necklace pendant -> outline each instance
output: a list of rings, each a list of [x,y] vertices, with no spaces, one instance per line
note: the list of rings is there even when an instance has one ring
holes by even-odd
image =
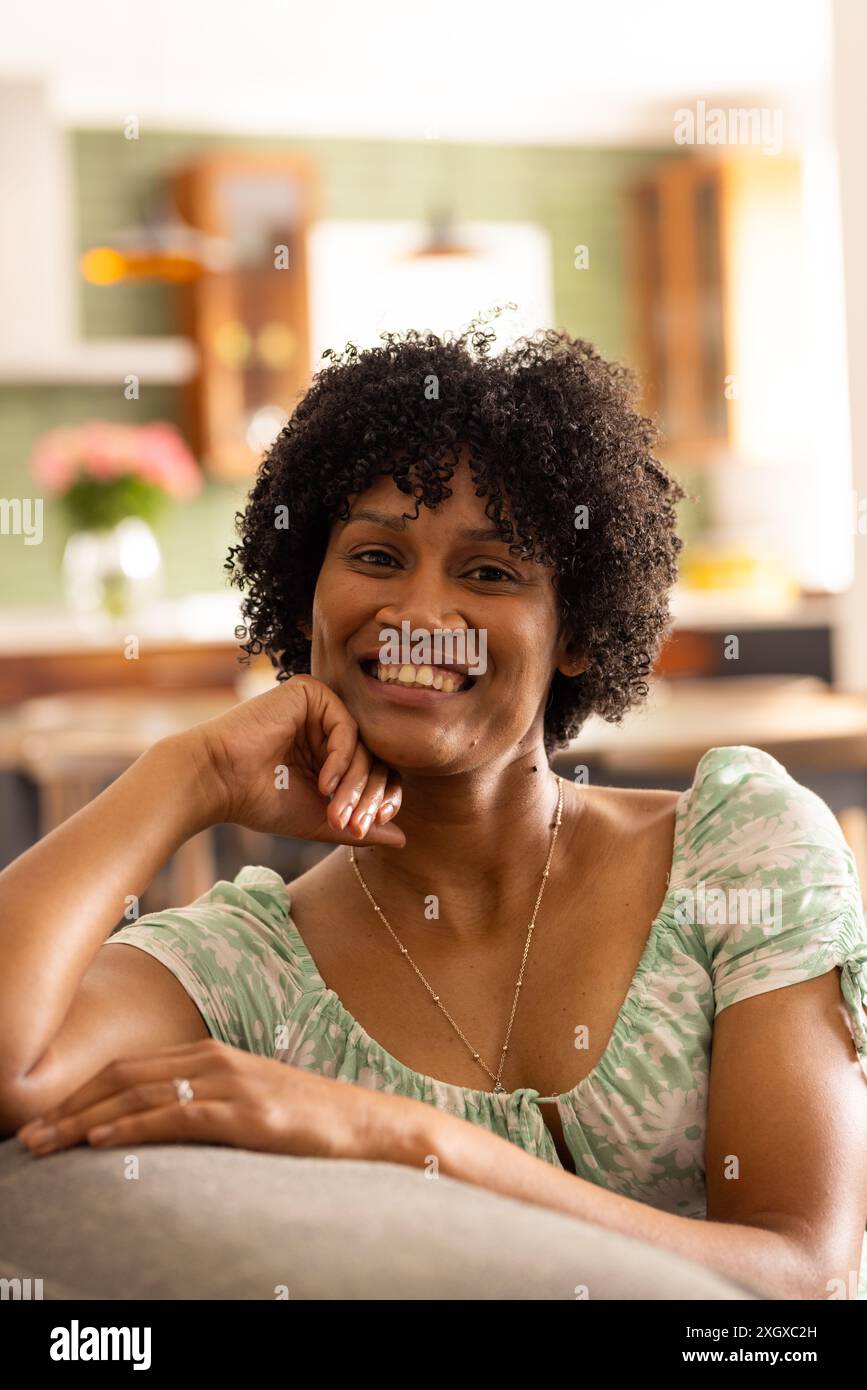
[[[493,1094],[506,1094],[506,1090],[504,1086],[498,1081],[493,1089]]]

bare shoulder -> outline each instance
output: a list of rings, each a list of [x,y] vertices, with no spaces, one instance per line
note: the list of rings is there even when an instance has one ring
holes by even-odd
[[[577,808],[580,797],[586,801],[586,808],[607,832],[616,830],[626,835],[642,835],[655,828],[672,822],[682,793],[665,789],[638,789],[591,785],[574,787],[573,803]]]
[[[667,883],[673,857],[677,808],[681,793],[662,789],[636,789],[588,785],[574,786],[568,794],[571,803],[572,842],[576,849],[583,844],[589,849],[591,859],[598,865],[603,878],[612,875],[618,880],[624,875],[640,879],[649,877],[654,882]]]
[[[311,903],[333,892],[338,881],[340,865],[340,854],[335,849],[292,880],[287,881],[287,890],[293,902]]]

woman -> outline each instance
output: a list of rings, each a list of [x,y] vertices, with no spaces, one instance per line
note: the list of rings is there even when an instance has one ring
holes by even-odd
[[[476,329],[452,341],[412,333],[360,354],[351,346],[321,371],[263,463],[226,566],[245,593],[246,652],[268,651],[279,670],[276,688],[185,734],[161,740],[89,806],[21,857],[2,874],[2,1118],[38,1154],[81,1142],[128,1145],[177,1139],[423,1166],[659,1244],[767,1294],[798,1299],[853,1295],[867,1210],[866,941],[855,863],[828,808],[770,756],[750,747],[711,748],[684,794],[595,787],[556,778],[546,756],[575,736],[591,711],[615,722],[647,693],[646,679],[669,623],[668,594],[676,572],[675,504],[685,494],[652,457],[654,428],[635,410],[632,379],[579,339],[547,332],[492,357],[491,334]],[[149,915],[104,941],[125,907],[190,835],[220,821],[339,846],[290,885],[266,867],[249,867],[187,907]],[[474,663],[429,645],[447,635],[476,641]],[[386,645],[407,632],[419,652]]]

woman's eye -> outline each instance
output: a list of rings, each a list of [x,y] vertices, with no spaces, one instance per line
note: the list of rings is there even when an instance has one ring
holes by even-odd
[[[381,560],[396,564],[395,557],[388,552],[375,548],[356,553],[352,558],[379,567],[389,567],[382,564]],[[500,567],[493,564],[476,566],[470,573],[471,575],[480,573],[489,575],[487,582],[499,583],[505,581],[514,581],[514,576]]]
[[[365,561],[367,563],[376,563],[367,559],[368,556],[382,556],[390,561],[394,561],[394,557],[387,552],[375,549],[357,553],[354,558]]]
[[[501,579],[509,580],[513,580],[514,576],[497,566],[493,565],[483,565],[478,567],[471,573],[478,573],[484,571],[494,574],[501,577],[491,582],[501,582]]]

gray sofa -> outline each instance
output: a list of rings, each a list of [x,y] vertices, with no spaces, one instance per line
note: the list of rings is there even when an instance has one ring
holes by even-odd
[[[290,1157],[199,1145],[152,1145],[138,1149],[139,1177],[126,1177],[124,1152],[78,1148],[34,1159],[14,1137],[0,1144],[0,1279],[42,1279],[43,1299],[377,1299],[576,1300],[619,1299],[751,1300],[759,1296],[679,1257],[585,1223],[445,1177],[431,1178],[398,1164]]]

